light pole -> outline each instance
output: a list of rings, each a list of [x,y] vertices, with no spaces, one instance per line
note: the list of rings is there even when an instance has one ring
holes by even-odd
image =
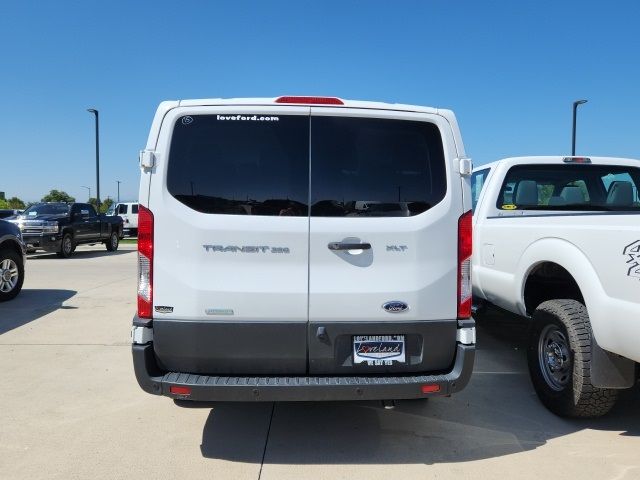
[[[584,99],[580,100],[578,100],[573,102],[573,117],[572,140],[572,151],[571,156],[575,156],[576,133],[576,122],[577,110],[578,106],[582,104],[587,103],[588,100]]]
[[[117,185],[117,203],[121,202],[120,201],[120,195],[119,191],[120,187],[120,183],[122,183],[121,181],[117,180],[116,179]]]
[[[91,198],[90,193],[90,187],[88,186],[82,186],[80,187],[88,189],[88,196],[89,200]]]
[[[96,182],[97,194],[96,199],[97,211],[100,212],[100,199],[99,176],[99,114],[98,110],[94,109],[87,109],[87,111],[95,115],[95,133],[96,155]]]

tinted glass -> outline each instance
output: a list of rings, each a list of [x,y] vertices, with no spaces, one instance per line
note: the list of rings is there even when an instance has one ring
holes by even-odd
[[[249,114],[236,115],[197,115],[179,118],[175,125],[170,149],[167,179],[168,190],[178,200],[193,209],[205,213],[251,215],[270,215],[307,216],[308,209],[309,116],[269,116]]]
[[[89,204],[87,204],[82,206],[88,210],[89,217],[96,217],[97,215],[96,211],[93,205]]]
[[[40,204],[33,205],[25,210],[22,215],[28,216],[49,215],[64,215],[68,214],[69,210],[69,205],[62,203],[46,203]]]
[[[132,204],[132,214],[138,214],[138,204],[134,204],[133,206]]]
[[[311,216],[343,216],[355,217],[410,216],[422,213],[443,199],[446,192],[445,166],[442,142],[439,130],[434,124],[424,122],[344,117],[311,117],[311,159],[312,169],[311,192]]]
[[[523,209],[528,210],[640,211],[640,200],[638,196],[638,188],[640,184],[640,169],[632,167],[583,164],[564,164],[560,165],[537,165],[512,167],[507,174],[497,204],[498,209],[509,210]]]
[[[471,179],[472,205],[472,210],[475,211],[476,206],[478,202],[483,187],[486,179],[489,173],[490,169],[486,169],[480,170],[473,173]]]
[[[121,214],[127,214],[128,210],[128,205],[124,204],[120,204],[118,208],[118,213]]]

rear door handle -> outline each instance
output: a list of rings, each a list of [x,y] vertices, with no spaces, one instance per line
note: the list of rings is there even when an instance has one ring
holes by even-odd
[[[336,242],[332,242],[328,244],[328,248],[333,251],[348,250],[366,250],[371,249],[371,243],[348,243]]]

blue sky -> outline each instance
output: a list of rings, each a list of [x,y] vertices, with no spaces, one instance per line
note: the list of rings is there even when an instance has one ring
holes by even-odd
[[[640,157],[640,1],[395,1],[182,1],[122,2],[75,1],[37,2],[13,0],[0,3],[0,90],[4,103],[0,117],[0,192],[36,201],[52,188],[62,189],[84,201],[88,193],[81,185],[95,186],[93,118],[85,108],[98,108],[101,116],[101,197],[116,196],[116,180],[121,180],[121,200],[137,198],[137,151],[143,147],[157,103],[165,99],[312,94],[453,108],[458,118],[468,154],[479,164],[514,155],[570,153],[572,100],[585,98],[590,101],[579,110],[577,154]]]

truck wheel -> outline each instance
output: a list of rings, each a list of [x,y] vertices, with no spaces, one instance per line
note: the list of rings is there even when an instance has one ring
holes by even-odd
[[[118,249],[119,243],[119,238],[118,233],[114,231],[110,235],[109,239],[106,243],[106,249],[109,251],[115,251]]]
[[[73,236],[69,233],[64,233],[61,243],[60,251],[56,252],[57,256],[61,258],[69,258],[72,254],[75,249],[73,242]]]
[[[542,402],[548,409],[559,416],[574,417],[596,417],[608,413],[615,404],[617,397],[617,390],[599,388],[592,386],[590,379],[591,343],[591,327],[586,307],[580,302],[568,299],[546,301],[537,308],[534,314],[528,349],[528,363],[530,374],[535,391]]]
[[[4,249],[0,251],[0,303],[12,299],[21,291],[24,279],[24,267],[22,257],[12,250]]]

